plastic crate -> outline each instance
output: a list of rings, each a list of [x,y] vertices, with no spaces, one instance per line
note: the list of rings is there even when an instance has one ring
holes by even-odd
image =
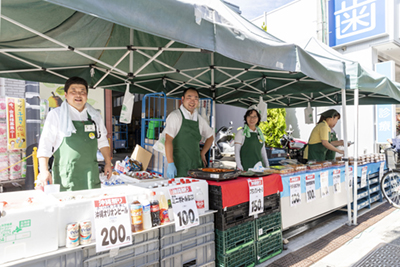
[[[170,225],[159,228],[160,232],[160,247],[162,248],[171,244],[175,242],[179,242],[189,238],[191,238],[215,231],[214,230],[214,213],[211,213],[199,216],[200,223],[198,226],[192,227],[183,231],[175,232],[175,224],[170,224]]]
[[[233,253],[225,255],[219,254],[217,252],[217,260],[216,262],[217,266],[222,267],[238,267],[236,266],[245,267],[250,267],[255,266],[256,260],[256,254],[255,243],[253,243],[246,246],[245,246]]]
[[[159,242],[160,241],[156,240],[149,241],[125,247],[120,248],[117,255],[114,257],[110,257],[109,251],[97,253],[96,252],[95,246],[91,247],[87,249],[83,250],[84,267],[92,267],[115,266],[147,266],[154,263],[159,261]]]
[[[180,266],[184,267],[197,266],[211,266],[215,260],[215,243],[212,241],[181,252],[182,253],[172,255],[166,258],[160,260],[160,267],[173,267]]]
[[[366,198],[361,199],[358,201],[357,202],[357,210],[359,210],[367,206],[369,206],[370,202],[369,204],[369,200],[368,197],[364,197]],[[353,208],[354,210],[354,206],[353,204],[355,203],[351,203],[352,210]]]
[[[216,230],[215,236],[216,242],[216,250],[218,254],[229,254],[234,252],[245,246],[254,242],[255,240],[255,224],[254,220],[249,222],[245,223],[229,229],[225,231]]]
[[[249,202],[245,202],[234,206],[223,209],[219,209],[215,215],[215,228],[221,231],[224,231],[241,224],[254,220],[256,218],[253,216],[249,216]],[[259,217],[264,216],[275,212],[280,211],[280,194],[272,194],[264,197],[264,211],[256,216]]]
[[[357,195],[357,198],[358,200],[368,196],[369,194],[368,190],[365,188],[363,189],[357,190],[359,191]]]
[[[196,237],[190,238],[178,243],[173,243],[168,246],[165,247],[160,249],[160,258],[161,260],[175,254],[178,254],[189,249],[194,248],[203,244],[211,242],[215,240],[215,236],[214,232],[210,232]]]
[[[282,234],[281,230],[276,230],[278,231],[273,232],[266,236],[264,236],[259,240],[256,243],[256,247],[257,263],[261,263],[281,253],[283,249]]]
[[[255,228],[257,240],[274,232],[281,229],[281,212],[275,212],[258,218],[257,220],[256,218],[256,224]]]
[[[370,202],[372,203],[380,200],[381,199],[380,194],[379,192],[376,192],[370,195]]]

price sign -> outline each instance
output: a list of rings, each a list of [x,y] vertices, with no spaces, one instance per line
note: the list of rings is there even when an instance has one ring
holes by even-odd
[[[383,176],[384,172],[384,170],[385,162],[381,162],[379,170],[379,182],[380,182]]]
[[[367,166],[363,167],[362,169],[361,182],[360,187],[362,188],[366,186],[367,184]]]
[[[301,203],[301,186],[300,181],[301,183],[301,177],[299,176],[295,176],[297,177],[290,177],[290,202],[291,206],[294,206]]]
[[[340,173],[341,173],[340,169],[337,169],[333,171],[333,179],[334,193],[339,193],[341,192],[341,188]]]
[[[131,231],[131,225],[129,205],[128,204],[125,196],[118,197],[103,197],[94,201],[94,213],[96,233],[96,252],[99,252],[116,248],[132,244]]]
[[[349,172],[349,177],[348,175],[349,181],[349,188],[352,188],[353,184],[353,174],[354,176],[353,172],[353,168],[351,167],[348,168]]]
[[[321,189],[320,187],[321,193],[321,197],[323,198],[328,195],[329,195],[329,176],[328,171],[325,171],[320,173],[320,179]]]
[[[315,175],[314,173],[312,174],[306,175],[306,197],[307,203],[308,203],[316,199],[315,190]]]
[[[171,202],[174,214],[176,231],[178,231],[190,228],[190,227],[199,225],[199,217],[197,207],[195,201],[195,197],[193,192],[191,186],[180,186],[173,188],[169,189],[170,194],[171,198]]]
[[[249,191],[249,204],[250,202],[249,209],[249,216],[252,216],[263,212],[264,210],[264,199],[263,180],[262,178],[258,178],[256,179],[248,179]]]

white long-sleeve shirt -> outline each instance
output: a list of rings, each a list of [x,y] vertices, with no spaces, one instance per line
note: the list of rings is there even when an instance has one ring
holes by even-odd
[[[240,129],[235,136],[235,160],[238,168],[243,168],[241,164],[240,153],[241,148],[244,143],[245,139],[245,137],[243,134],[243,129]],[[265,147],[265,143],[264,142],[261,150],[261,154],[265,167],[269,167],[269,163]],[[257,133],[257,130],[253,131],[254,130],[249,129],[251,133]]]
[[[60,130],[60,107],[50,111],[46,119],[42,133],[40,138],[39,145],[37,153],[37,157],[51,157],[53,154],[53,149],[54,147],[54,152],[59,148],[63,140],[63,136]],[[98,140],[98,149],[105,147],[110,147],[107,138],[107,131],[102,120],[101,117],[99,121],[95,121],[97,125],[101,132],[101,136]],[[86,107],[80,112],[76,109],[68,104],[70,113],[71,121],[87,121],[88,117]]]

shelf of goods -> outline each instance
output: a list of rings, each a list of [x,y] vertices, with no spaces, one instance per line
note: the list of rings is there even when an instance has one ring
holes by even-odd
[[[114,149],[120,149],[127,148],[128,146],[128,125],[123,123],[119,123],[119,116],[114,116],[113,119],[113,145]]]
[[[209,201],[210,209],[216,210],[215,217],[216,260],[217,266],[253,266],[256,264],[261,263],[282,252],[282,234],[280,204],[280,198],[279,193],[282,189],[281,177],[275,173],[271,175],[262,177],[264,190],[264,211],[256,216],[249,216],[249,196],[248,181],[249,177],[239,177],[234,180],[214,182],[216,181],[208,181],[209,187]]]
[[[384,162],[378,162],[376,163],[370,163],[358,166],[357,185],[357,210],[365,208],[371,208],[371,204],[378,201],[382,202],[383,198],[380,186],[380,167],[386,169]],[[354,206],[352,202],[351,208],[354,209]],[[384,171],[381,172],[383,175]]]
[[[103,196],[126,196],[129,204],[140,195],[154,191],[158,193],[162,191],[169,197],[168,191],[163,188],[154,188],[148,189],[147,186],[122,185],[107,188],[57,193],[47,195],[40,191],[31,190],[21,192],[3,193],[1,201],[8,202],[0,219],[0,265],[5,266],[37,267],[46,266],[116,266],[120,267],[125,266],[215,266],[214,219],[214,211],[208,211],[199,216],[200,224],[196,226],[183,231],[175,232],[175,223],[171,222],[136,233],[132,233],[132,244],[115,250],[96,253],[95,225],[94,221],[93,200]],[[90,244],[82,245],[72,248],[65,247],[66,231],[66,224],[73,222],[81,222],[89,219],[92,223],[92,239]],[[204,195],[206,210],[208,210],[208,190],[206,181],[198,181],[196,187],[205,188]],[[152,183],[142,183],[148,185]]]

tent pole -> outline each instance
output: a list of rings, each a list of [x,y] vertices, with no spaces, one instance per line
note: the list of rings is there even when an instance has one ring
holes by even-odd
[[[215,110],[216,106],[215,102],[216,102],[215,92],[214,90],[212,97],[212,119],[213,137],[213,143],[212,147],[213,151],[212,156],[212,160],[214,163],[215,159],[216,146],[215,133],[215,125],[216,127],[215,120]],[[215,91],[215,82],[214,78],[215,72],[214,68],[212,68],[211,71],[211,86]],[[211,66],[214,66],[214,53],[211,53]]]
[[[358,169],[357,171],[358,165],[358,123],[359,123],[358,119],[358,115],[359,109],[358,111],[359,99],[359,91],[358,87],[357,87],[354,92],[354,101],[355,113],[354,111],[355,127],[354,131],[355,135],[354,137],[355,142],[354,147],[354,165],[353,186],[353,225],[357,225],[357,215],[358,209],[357,211],[358,206],[357,199],[357,189]]]
[[[132,73],[133,73],[133,58],[134,54],[133,56],[134,51],[132,50],[131,49],[129,56],[129,72]],[[133,41],[134,43],[134,30],[132,29],[130,29],[130,45],[132,46],[134,45]]]
[[[351,187],[349,187],[349,172],[348,151],[348,145],[347,147],[348,142],[348,138],[347,133],[348,133],[347,128],[347,118],[346,97],[346,91],[345,89],[341,89],[342,97],[342,106],[343,120],[342,120],[344,132],[344,144],[345,172],[345,188],[347,192],[347,201],[348,225],[351,225]]]

